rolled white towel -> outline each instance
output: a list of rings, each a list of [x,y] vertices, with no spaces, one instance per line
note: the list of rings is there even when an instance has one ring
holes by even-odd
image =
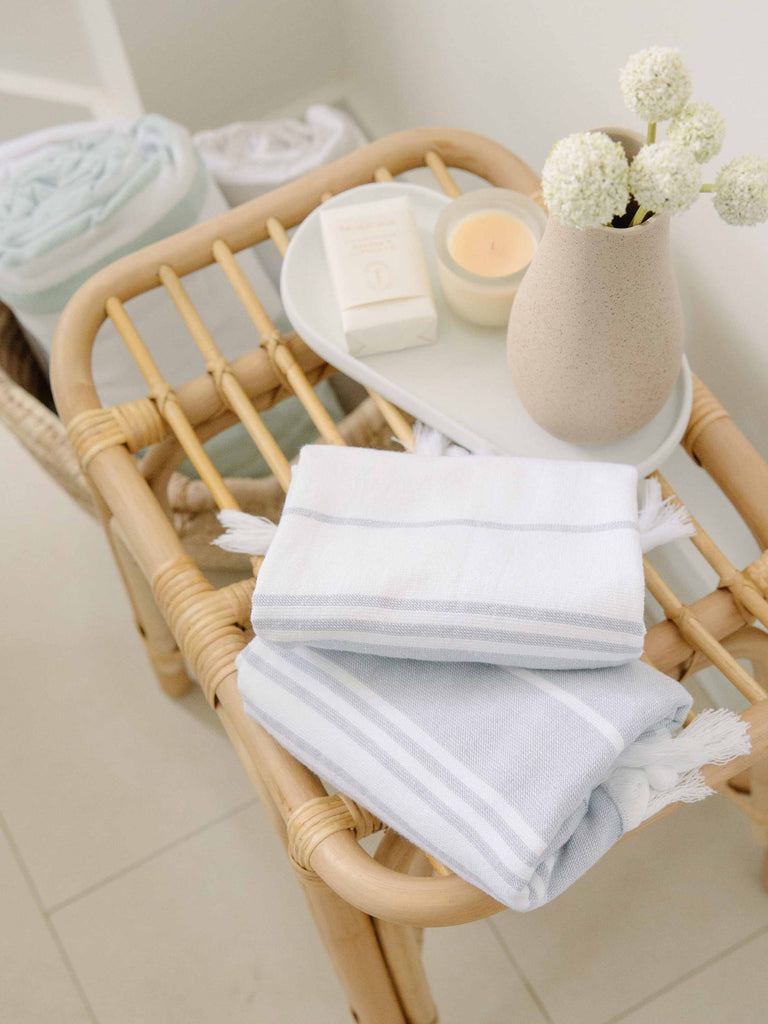
[[[86,122],[44,130],[0,146],[0,295],[29,333],[48,353],[58,319],[69,298],[95,272],[120,257],[226,211],[227,204],[201,159],[186,129],[158,115],[147,115],[133,122]],[[173,385],[203,371],[203,363],[170,301],[159,288],[129,301],[127,308],[164,374]],[[184,279],[191,297],[227,359],[257,345],[259,339],[219,269],[208,268]],[[108,321],[99,331],[94,349],[93,374],[103,404],[112,405],[146,394],[146,388],[121,339]],[[277,291],[251,251],[237,257],[271,317],[278,317],[281,309]]]
[[[231,205],[238,205],[343,156],[367,142],[361,130],[347,113],[320,103],[307,108],[304,121],[292,118],[234,123],[220,128],[201,132],[195,135],[194,140],[209,169]]]

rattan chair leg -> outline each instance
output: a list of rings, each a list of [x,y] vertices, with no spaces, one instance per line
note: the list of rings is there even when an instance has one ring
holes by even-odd
[[[738,804],[745,812],[751,821],[753,837],[756,843],[766,848],[763,860],[761,878],[763,887],[768,893],[768,758],[764,758],[752,766],[749,773],[749,796],[741,796]]]
[[[437,1012],[422,963],[421,954],[420,929],[375,919],[376,933],[394,985],[401,1002],[407,1024],[438,1024]]]
[[[768,846],[768,757],[756,763],[750,770],[750,796],[752,829],[754,838],[759,845]]]
[[[749,770],[730,780],[721,791],[730,798],[751,821],[753,836],[757,844],[767,848],[763,859],[761,878],[763,887],[768,893],[768,757],[752,765]]]
[[[189,691],[192,685],[179,647],[157,606],[146,578],[139,567],[120,533],[116,520],[112,519],[109,526],[111,544],[133,609],[136,625],[161,688],[168,695],[175,698],[182,696]]]
[[[352,1018],[359,1024],[412,1024],[412,1019],[405,1016],[399,1000],[371,918],[363,912],[348,904],[315,875],[299,873],[299,877],[315,923],[330,960],[346,992]]]
[[[314,874],[299,871],[297,875],[323,943],[348,998],[353,1019],[364,1024],[422,1024],[422,1018],[404,1017],[391,980],[387,962],[369,916],[346,903],[331,890]],[[240,755],[262,803],[269,814],[278,836],[287,848],[286,829],[282,815],[260,775],[237,730],[223,712],[220,718],[233,744]],[[434,1016],[423,1024],[434,1024]]]
[[[422,929],[374,918],[376,932],[408,1024],[437,1024],[438,1016],[422,961]],[[427,877],[432,874],[431,866],[423,853],[396,833],[387,831],[380,842],[376,854],[376,859],[390,868],[410,874]]]
[[[754,764],[749,769],[734,776],[719,791],[728,796],[750,820],[755,841],[767,848],[762,867],[762,885],[768,892],[768,757]],[[768,690],[768,634],[762,630],[752,626],[746,626],[723,641],[723,645],[736,658],[750,661],[753,676],[760,685]],[[700,660],[695,660],[685,677],[689,677],[710,664],[706,658],[700,656]]]

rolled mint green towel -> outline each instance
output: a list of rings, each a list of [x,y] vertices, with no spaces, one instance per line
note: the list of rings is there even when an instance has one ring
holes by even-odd
[[[0,145],[0,295],[32,337],[49,353],[58,318],[70,297],[95,272],[119,258],[226,211],[228,207],[183,126],[152,113],[134,121],[86,122],[46,130]],[[168,296],[156,289],[127,302],[128,311],[167,379],[174,385],[204,372],[204,363]],[[209,267],[183,279],[201,316],[227,358],[233,358],[258,344],[258,335],[218,267]],[[94,377],[103,405],[114,405],[146,394],[147,389],[116,331],[106,322],[97,335],[93,364]],[[278,292],[251,251],[238,254],[238,260],[270,316],[276,318],[281,310]]]

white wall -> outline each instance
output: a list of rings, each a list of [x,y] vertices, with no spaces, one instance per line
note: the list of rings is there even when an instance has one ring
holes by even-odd
[[[338,0],[139,0],[112,0],[112,5],[146,110],[161,112],[195,130],[217,126],[227,122],[264,116],[338,77],[344,63]]]
[[[53,125],[96,117],[137,116],[141,111],[141,104],[122,47],[108,0],[26,0],[0,0],[1,31],[0,36],[0,141]]]
[[[768,62],[765,57],[768,10],[761,0],[593,0],[388,0],[384,3],[342,0],[350,72],[356,84],[352,100],[378,131],[429,124],[473,129],[502,141],[539,170],[553,142],[571,132],[606,124],[640,125],[621,103],[616,74],[629,54],[654,43],[680,47],[693,73],[695,98],[712,101],[727,115],[729,130],[725,151],[710,167],[742,152],[768,153]],[[689,355],[695,369],[729,407],[740,424],[768,456],[768,412],[764,395],[768,379],[768,225],[751,229],[726,227],[703,197],[691,211],[675,220],[674,246],[687,314]]]
[[[27,73],[36,73],[76,83],[97,85],[98,77],[81,24],[77,0],[0,0],[0,14],[2,18],[2,31],[0,35],[0,68]]]

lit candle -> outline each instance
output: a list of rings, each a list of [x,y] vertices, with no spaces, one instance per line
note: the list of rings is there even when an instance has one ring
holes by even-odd
[[[465,269],[481,276],[496,277],[511,275],[527,265],[531,261],[534,251],[534,242],[529,230],[522,222],[508,213],[500,212],[482,212],[469,216],[458,224],[448,241],[448,249],[453,258]]]
[[[439,272],[443,293],[450,307],[464,319],[483,326],[503,326],[507,323],[515,293],[533,256],[546,224],[546,215],[534,201],[521,194],[502,189],[491,188],[469,192],[447,206],[439,218],[434,232]]]

